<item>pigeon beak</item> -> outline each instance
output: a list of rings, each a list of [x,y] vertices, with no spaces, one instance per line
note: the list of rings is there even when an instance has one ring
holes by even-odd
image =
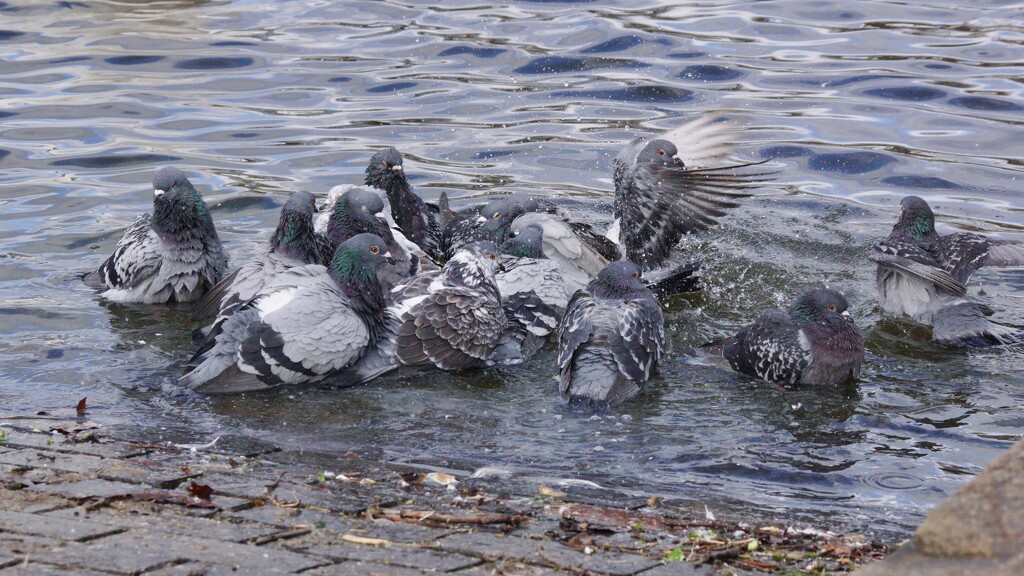
[[[160,197],[165,194],[165,191],[160,189],[155,189],[154,192],[154,196],[156,197]]]
[[[844,310],[841,314],[841,315],[845,317],[849,317],[850,315],[849,311]]]
[[[397,166],[393,166],[392,169],[395,172],[401,172],[403,169],[404,168],[400,165],[395,165]]]
[[[480,225],[485,223],[487,222],[487,218],[481,215],[476,220],[476,224]]]
[[[387,252],[386,252],[382,255],[385,260],[388,264],[392,265],[396,264],[396,260],[393,258],[389,251]]]

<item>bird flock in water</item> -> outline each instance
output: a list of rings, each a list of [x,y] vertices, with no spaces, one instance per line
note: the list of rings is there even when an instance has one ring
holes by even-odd
[[[360,384],[392,371],[431,369],[455,371],[521,363],[551,340],[555,340],[558,390],[566,401],[591,406],[614,405],[636,396],[656,372],[668,349],[660,298],[699,289],[699,262],[668,266],[682,236],[706,230],[775,174],[758,162],[719,165],[733,147],[725,124],[705,116],[661,137],[638,137],[613,159],[614,223],[602,234],[553,203],[519,192],[455,211],[444,192],[436,205],[425,202],[410,186],[399,150],[387,147],[371,155],[363,186],[335,186],[320,209],[313,194],[297,191],[286,201],[266,252],[231,271],[206,203],[181,170],[164,166],[154,175],[154,214],[143,214],[126,230],[107,261],[84,277],[112,301],[156,304],[191,302],[193,320],[214,320],[193,334],[199,345],[179,382],[203,394],[226,394],[321,382],[340,387]],[[876,265],[879,303],[884,312],[931,326],[935,342],[949,346],[1003,345],[1022,341],[1020,330],[991,321],[992,309],[968,298],[965,284],[979,267],[1024,265],[1024,244],[967,233],[937,235],[932,210],[922,198],[911,196],[902,199],[899,219],[888,237],[876,243],[869,257]],[[858,378],[864,357],[863,337],[847,311],[847,299],[834,289],[821,288],[797,295],[785,309],[767,310],[734,335],[699,348],[699,355],[721,359],[737,372],[772,383],[799,385],[837,385]]]

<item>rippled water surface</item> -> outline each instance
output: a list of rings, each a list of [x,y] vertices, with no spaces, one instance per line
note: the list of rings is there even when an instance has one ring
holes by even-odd
[[[383,459],[467,471],[483,466],[506,467],[529,479],[581,478],[609,487],[708,503],[714,509],[739,500],[766,514],[897,537],[907,535],[924,514],[1016,439],[1024,428],[1024,354],[1020,348],[960,352],[932,347],[921,328],[878,317],[866,251],[892,227],[899,197],[912,192],[933,201],[943,230],[976,230],[1024,240],[1021,127],[1024,116],[1024,9],[1019,3],[992,1],[581,2],[349,2],[14,0],[0,4],[0,406],[7,413],[70,407],[87,395],[94,417],[154,438],[204,442],[217,435],[242,436],[331,456],[353,450]],[[182,361],[191,351],[186,310],[105,304],[76,278],[99,265],[138,212],[151,210],[150,178],[156,167],[170,163],[185,169],[205,196],[236,266],[262,249],[286,195],[301,188],[322,195],[333,184],[358,182],[373,148],[398,145],[417,190],[432,200],[444,189],[459,199],[524,188],[563,202],[583,219],[609,221],[610,158],[630,138],[675,127],[708,110],[724,112],[744,132],[739,159],[777,158],[779,180],[705,236],[687,240],[680,251],[707,259],[706,292],[667,302],[673,353],[647,394],[608,414],[576,414],[557,402],[550,350],[524,366],[489,372],[383,379],[359,389],[292,391],[226,399],[196,398],[173,388]],[[860,384],[839,390],[780,390],[695,362],[686,355],[693,345],[725,334],[803,289],[824,284],[844,290],[867,337],[868,361]],[[1024,311],[1024,271],[988,269],[973,282],[1003,321],[1019,321]]]

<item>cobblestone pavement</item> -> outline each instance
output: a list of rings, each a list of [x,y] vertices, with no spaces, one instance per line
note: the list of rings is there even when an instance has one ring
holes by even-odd
[[[373,463],[352,454],[336,462],[334,473],[325,473],[294,455],[263,446],[228,441],[201,448],[146,444],[112,439],[103,428],[80,417],[67,419],[0,417],[0,576],[65,574],[86,575],[132,574],[173,575],[270,574],[347,575],[449,573],[468,576],[491,574],[573,574],[642,575],[745,574],[750,570],[774,571],[797,565],[801,571],[843,571],[882,554],[882,546],[843,538],[816,539],[770,526],[756,528],[692,518],[663,508],[655,499],[621,498],[610,504],[607,496],[569,489],[520,485],[507,478],[473,479]]]

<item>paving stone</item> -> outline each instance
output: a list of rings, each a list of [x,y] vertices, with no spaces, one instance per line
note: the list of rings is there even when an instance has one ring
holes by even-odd
[[[162,531],[184,535],[200,535],[211,540],[242,542],[282,532],[281,528],[255,522],[238,523],[227,521],[178,515],[160,508],[158,513],[152,513],[101,509],[87,512],[81,507],[58,510],[45,514],[44,517],[66,519],[80,519],[113,527],[146,529],[156,526]]]
[[[42,433],[24,432],[13,430],[8,430],[8,440],[5,445],[12,447],[38,449],[47,451],[73,453],[99,456],[109,458],[123,458],[147,454],[147,450],[100,437],[98,442],[68,442],[63,435]]]
[[[280,507],[268,503],[261,506],[257,506],[238,511],[223,513],[219,516],[226,518],[253,521],[286,529],[299,525],[313,524],[316,520],[305,511],[298,508]]]
[[[687,562],[670,562],[672,563],[661,564],[641,572],[639,576],[710,576],[714,570],[709,566],[695,566]]]
[[[96,539],[87,543],[71,542],[34,555],[37,561],[49,564],[122,572],[133,574],[188,561],[208,562],[213,564],[237,567],[243,573],[275,574],[294,572],[318,566],[325,563],[321,558],[305,556],[281,549],[210,540],[199,537],[188,537],[155,530],[132,530],[113,537]]]
[[[361,513],[371,504],[392,505],[398,502],[398,498],[381,500],[378,495],[362,495],[346,489],[339,489],[319,488],[306,485],[287,482],[282,482],[272,494],[277,500],[297,501],[304,505],[318,507],[354,515]]]
[[[320,542],[310,545],[303,541],[291,541],[285,544],[287,548],[303,553],[314,554],[337,560],[360,561],[445,572],[449,572],[470,567],[482,563],[478,558],[451,553],[443,553],[428,549],[400,545],[378,546],[366,545],[348,542],[338,539],[331,541],[322,537],[313,537],[312,540]]]
[[[37,492],[58,494],[71,499],[104,498],[153,490],[149,487],[121,482],[98,479],[90,479],[76,482],[49,484],[37,484],[29,487],[25,490]]]
[[[52,510],[57,508],[66,507],[70,504],[66,499],[50,494],[35,492],[29,489],[9,490],[0,487],[0,510],[28,513],[35,513]]]
[[[43,515],[6,511],[0,511],[0,531],[34,535],[62,540],[83,541],[122,531],[108,525],[81,519],[71,518],[48,517]]]
[[[0,570],[0,575],[5,576],[68,576],[68,571],[64,568],[33,562],[26,563],[20,558],[16,564],[6,569]],[[110,576],[110,573],[104,573],[87,570],[76,570],[73,576]]]
[[[150,464],[143,460],[129,460],[111,459],[81,454],[68,454],[49,452],[31,449],[24,449],[13,452],[0,454],[0,464],[15,467],[32,467],[67,472],[95,475],[105,479],[162,487],[173,488],[185,480],[196,475],[187,474],[176,468],[155,464]]]
[[[352,561],[323,567],[303,573],[304,576],[420,576],[431,573],[416,569],[392,566],[369,562]]]
[[[402,543],[427,543],[454,533],[454,530],[442,528],[433,528],[411,524],[380,519],[369,522],[361,522],[349,533],[359,536],[382,539]]]
[[[485,560],[510,559],[534,564],[551,565],[574,571],[588,571],[620,576],[632,575],[657,566],[661,561],[637,555],[618,553],[597,552],[591,555],[587,555],[555,542],[530,540],[513,537],[502,537],[489,533],[477,532],[451,535],[438,541],[437,545],[441,550],[455,552],[479,557]]]
[[[22,561],[21,560],[0,552],[0,568],[2,568],[16,564]]]

